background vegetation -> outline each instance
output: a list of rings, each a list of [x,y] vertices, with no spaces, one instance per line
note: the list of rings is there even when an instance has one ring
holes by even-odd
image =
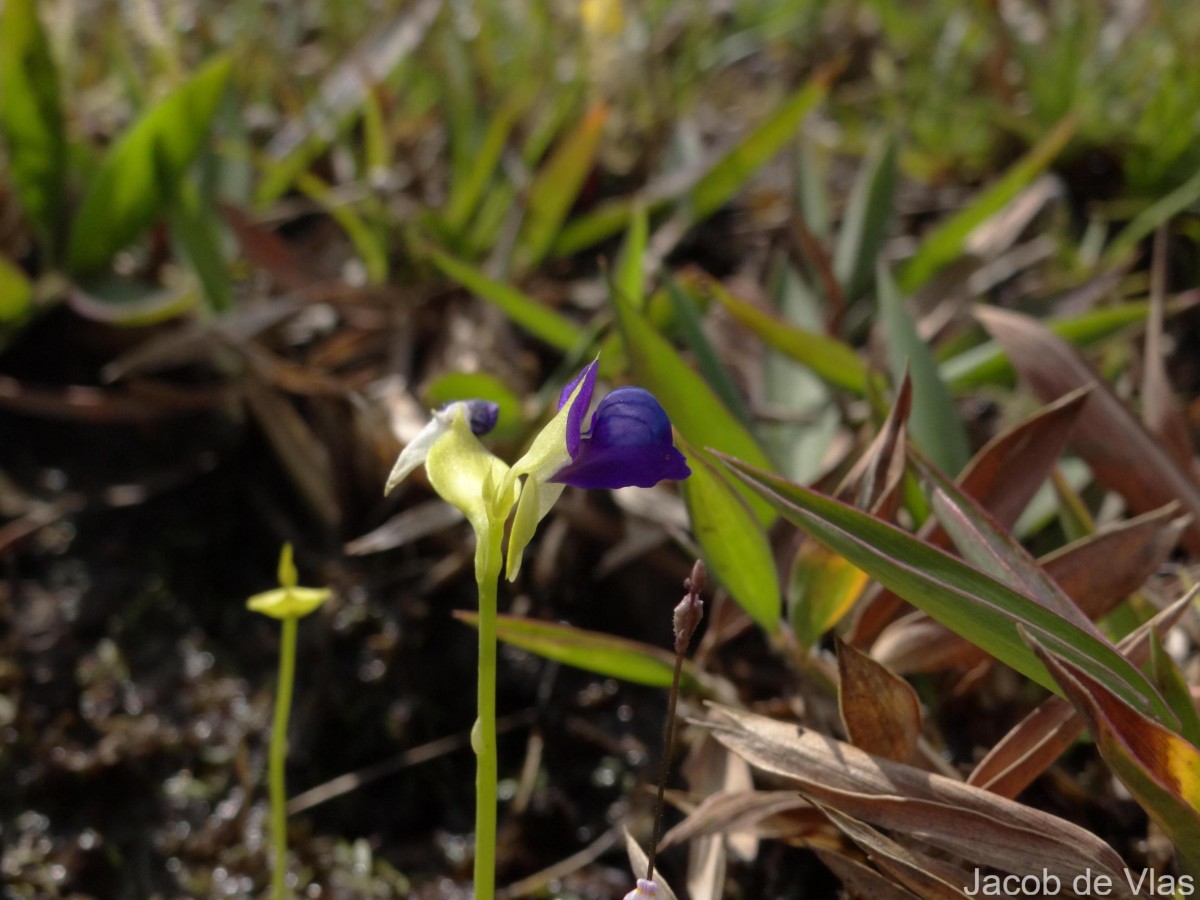
[[[290,755],[292,881],[302,897],[467,897],[471,866],[474,645],[470,529],[418,479],[385,501],[383,479],[432,406],[470,396],[501,404],[491,447],[514,460],[564,383],[599,352],[605,381],[651,388],[670,414],[695,473],[683,488],[566,494],[507,592],[500,692],[502,795],[499,881],[509,896],[614,897],[632,887],[622,828],[645,843],[669,672],[670,611],[698,554],[717,585],[687,682],[664,875],[682,897],[955,897],[976,865],[1011,871],[1195,873],[1200,854],[1197,620],[1187,596],[1200,546],[1195,289],[1200,268],[1200,7],[1179,1],[744,0],[531,2],[0,0],[0,876],[10,897],[256,896],[269,885],[265,777],[276,631],[243,608],[246,596],[270,587],[281,542],[292,541],[304,584],[330,585],[334,598],[303,623]]]

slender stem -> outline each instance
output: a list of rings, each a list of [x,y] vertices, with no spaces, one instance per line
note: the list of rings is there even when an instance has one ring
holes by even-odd
[[[493,900],[495,888],[495,862],[497,815],[497,789],[498,769],[496,732],[497,590],[502,558],[503,528],[491,528],[485,542],[481,540],[476,550],[479,603],[479,641],[477,717],[473,734],[473,744],[477,756],[474,888],[474,900]]]
[[[285,763],[287,750],[287,730],[294,683],[298,618],[292,616],[282,619],[280,658],[272,734],[269,752],[269,784],[272,838],[274,849],[274,861],[272,881],[272,900],[285,900],[287,893],[286,881],[287,857]]]
[[[660,769],[655,807],[655,819],[648,857],[646,880],[652,881],[662,824],[665,788],[668,775],[672,748],[683,653],[677,649],[668,709],[664,731],[663,754]]]

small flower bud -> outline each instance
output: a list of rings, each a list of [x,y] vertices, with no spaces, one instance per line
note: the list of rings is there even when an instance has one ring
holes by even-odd
[[[466,409],[467,420],[471,430],[476,436],[481,436],[490,432],[494,429],[499,415],[499,405],[490,401],[474,399],[472,400],[462,401]]]
[[[703,602],[699,596],[706,583],[706,570],[702,560],[697,560],[693,567],[691,576],[684,581],[687,592],[675,609],[673,619],[675,639],[675,649],[678,654],[683,654],[689,645],[695,630],[703,618]]]

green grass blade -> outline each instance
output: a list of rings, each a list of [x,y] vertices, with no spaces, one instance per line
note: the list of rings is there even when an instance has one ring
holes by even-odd
[[[339,202],[326,182],[310,172],[300,172],[295,179],[295,186],[328,213],[340,226],[354,247],[365,268],[368,282],[372,284],[383,284],[388,280],[390,266],[385,236],[381,229],[372,227],[353,206]]]
[[[167,210],[172,232],[200,281],[209,309],[215,312],[227,311],[234,306],[234,295],[228,267],[222,252],[219,239],[221,224],[215,212],[205,204],[195,186],[186,182],[179,185],[176,197]]]
[[[783,420],[763,423],[759,429],[769,453],[779,466],[778,471],[796,482],[810,483],[824,468],[827,452],[840,424],[840,413],[832,398],[832,392],[825,382],[808,368],[774,349],[768,349],[763,360],[763,398],[769,409],[781,413]],[[793,267],[785,266],[780,271],[773,290],[779,315],[786,323],[818,333],[823,327],[823,310],[813,290]]]
[[[527,195],[527,214],[518,243],[517,257],[518,269],[525,270],[535,268],[549,252],[571,207],[574,203],[593,165],[608,112],[603,104],[592,107],[576,127],[568,134],[535,176]]]
[[[633,683],[662,688],[671,687],[675,655],[665,650],[614,636],[565,625],[502,614],[497,616],[497,637],[503,641],[549,659],[609,677],[616,677]],[[680,681],[689,689],[700,687],[697,669],[685,659]],[[472,627],[477,627],[478,613],[455,610],[454,617]]]
[[[1166,650],[1157,634],[1152,632],[1150,638],[1150,675],[1164,697],[1178,717],[1180,722],[1179,734],[1194,746],[1200,746],[1200,718],[1186,677],[1174,660]]]
[[[442,214],[442,220],[447,232],[457,240],[461,235],[477,209],[486,189],[496,172],[513,128],[526,105],[523,96],[514,95],[504,102],[492,118],[470,167],[462,179],[454,183]]]
[[[665,205],[665,199],[650,203],[635,197],[625,197],[603,203],[566,224],[556,238],[552,250],[553,256],[568,256],[588,248],[616,234],[626,227],[634,214],[634,210],[640,206],[649,212],[653,212]]]
[[[833,259],[833,271],[847,298],[851,300],[861,295],[869,285],[891,217],[897,177],[897,142],[891,134],[884,136],[873,146],[851,191]]]
[[[624,299],[640,312],[645,312],[646,275],[645,266],[649,232],[648,219],[644,208],[638,207],[634,209],[614,274],[614,287]]]
[[[900,271],[897,281],[902,293],[911,295],[946,265],[960,256],[970,233],[1015,198],[1019,192],[1034,180],[1060,153],[1076,130],[1077,121],[1069,116],[1062,121],[999,179],[926,237],[917,252]]]
[[[8,0],[0,9],[0,130],[7,152],[9,174],[16,193],[27,216],[52,256],[57,255],[63,222],[62,208],[67,156],[57,70],[38,13],[36,0]]]
[[[917,607],[1000,660],[1050,690],[1062,690],[1019,633],[1021,627],[1109,687],[1135,709],[1169,723],[1175,718],[1149,681],[1108,643],[1097,639],[1039,603],[988,576],[959,559],[872,515],[721,454],[730,470],[775,507],[786,519]]]
[[[725,478],[706,454],[681,439],[678,444],[688,459],[693,474],[681,484],[693,532],[700,545],[705,562],[715,577],[749,616],[770,634],[779,629],[782,606],[782,597],[770,544],[754,513],[736,488]]]
[[[967,438],[952,397],[942,381],[936,364],[927,345],[919,336],[904,301],[885,266],[881,263],[878,268],[876,282],[880,317],[886,337],[888,359],[894,384],[900,384],[906,367],[911,375],[914,399],[908,424],[911,437],[942,471],[952,474],[960,473],[970,456]]]
[[[546,307],[510,285],[492,279],[476,268],[435,247],[425,245],[424,249],[437,267],[447,276],[471,292],[501,309],[512,322],[553,347],[563,351],[572,350],[584,337],[584,331],[569,319]]]
[[[144,114],[122,136],[107,153],[86,192],[71,229],[67,253],[69,269],[82,275],[104,268],[115,253],[131,242],[173,201],[180,181],[201,149],[229,78],[232,62],[223,56],[208,64]]]
[[[944,361],[940,367],[941,377],[954,392],[963,392],[986,385],[1009,384],[1015,380],[1015,372],[1002,347],[994,340],[987,340]],[[1145,302],[1133,302],[1091,311],[1080,315],[1045,322],[1050,330],[1076,347],[1087,347],[1116,334],[1128,326],[1144,322],[1149,312],[1149,304]],[[1175,314],[1194,305],[1187,303],[1168,304],[1167,314]]]
[[[783,148],[795,135],[804,119],[826,96],[836,71],[828,67],[820,70],[799,90],[786,100],[779,108],[713,165],[688,193],[684,200],[693,221],[698,222],[713,214],[732,198],[757,171]]]
[[[10,326],[19,325],[27,319],[33,308],[34,293],[33,286],[24,272],[0,254],[0,329]]]
[[[819,158],[811,140],[802,138],[799,143],[797,154],[796,201],[799,212],[811,233],[820,240],[826,241],[830,238],[832,230],[830,209],[828,161],[824,154]]]
[[[1149,237],[1160,225],[1189,208],[1200,199],[1200,170],[1184,183],[1145,209],[1130,222],[1116,237],[1105,253],[1104,260],[1107,264],[1114,267],[1122,264],[1139,243]]]
[[[869,371],[868,366],[851,347],[832,337],[788,324],[775,315],[762,311],[733,295],[717,282],[710,279],[705,283],[713,295],[739,323],[752,331],[771,347],[809,368],[828,383],[861,396],[866,394]]]
[[[700,312],[690,293],[675,279],[668,276],[666,280],[666,294],[670,301],[674,315],[673,320],[687,345],[695,356],[700,373],[725,406],[736,415],[741,422],[748,425],[751,421],[751,413],[738,387],[729,371],[722,363],[715,349],[704,334]]]

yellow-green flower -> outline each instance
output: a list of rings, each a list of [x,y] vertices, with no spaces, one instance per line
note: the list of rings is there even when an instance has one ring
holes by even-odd
[[[298,575],[294,564],[291,544],[285,544],[281,553],[278,571],[280,587],[275,589],[257,594],[248,599],[246,605],[249,610],[261,613],[278,619],[299,618],[306,616],[315,610],[331,596],[331,591],[327,588],[313,588],[297,586]]]

